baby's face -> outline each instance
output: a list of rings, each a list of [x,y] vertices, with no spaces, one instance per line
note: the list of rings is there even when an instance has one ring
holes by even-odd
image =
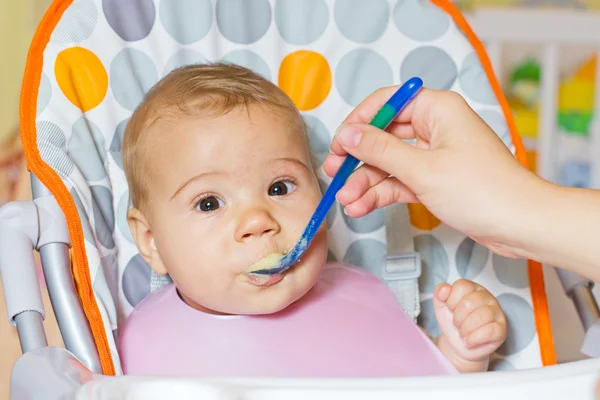
[[[203,117],[187,117],[162,123],[154,127],[147,144],[153,168],[147,206],[147,214],[156,247],[156,257],[151,260],[152,269],[169,273],[186,303],[198,309],[210,312],[234,314],[261,314],[279,311],[300,298],[313,287],[326,261],[327,253],[326,229],[322,227],[303,258],[280,279],[258,279],[243,272],[254,262],[274,252],[285,253],[296,243],[320,200],[321,195],[303,134],[286,119],[263,107],[237,108],[225,115],[213,118]]]

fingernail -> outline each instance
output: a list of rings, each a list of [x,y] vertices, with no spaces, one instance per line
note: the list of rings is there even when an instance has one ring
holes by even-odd
[[[338,133],[338,139],[341,145],[347,147],[357,147],[362,137],[362,132],[355,127],[349,126],[342,126]]]
[[[348,216],[348,214],[345,206],[343,209],[343,213]]]

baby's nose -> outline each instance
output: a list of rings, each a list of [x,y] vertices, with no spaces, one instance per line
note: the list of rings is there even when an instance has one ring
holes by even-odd
[[[253,238],[265,236],[267,235],[272,236],[280,232],[280,227],[278,223],[268,211],[264,210],[254,210],[245,214],[240,221],[240,222],[236,231],[236,240],[241,241],[245,241]]]

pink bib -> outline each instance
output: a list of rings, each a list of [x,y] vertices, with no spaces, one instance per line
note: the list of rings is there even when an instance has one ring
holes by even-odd
[[[328,264],[324,270],[317,284],[307,295],[289,307],[275,314],[260,316],[218,316],[204,313],[187,306],[179,297],[173,284],[150,295],[135,308],[121,329],[119,347],[122,364],[126,374],[143,375],[167,375],[213,377],[385,377],[416,376],[458,373],[437,348],[405,314],[386,285],[365,270],[341,264]]]

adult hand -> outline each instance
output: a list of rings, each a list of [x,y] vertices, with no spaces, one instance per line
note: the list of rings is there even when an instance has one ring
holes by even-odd
[[[355,218],[363,216],[376,209],[397,202],[420,202],[444,223],[463,232],[497,253],[508,256],[520,256],[519,244],[513,241],[522,216],[531,211],[531,204],[543,197],[551,185],[536,176],[521,165],[492,130],[468,105],[460,95],[452,92],[423,89],[384,132],[368,124],[379,109],[398,88],[388,87],[377,91],[367,98],[347,117],[338,130],[331,145],[331,153],[326,160],[323,169],[332,178],[348,153],[365,163],[349,179],[336,196],[348,215]],[[413,144],[405,143],[405,139],[417,139]]]

